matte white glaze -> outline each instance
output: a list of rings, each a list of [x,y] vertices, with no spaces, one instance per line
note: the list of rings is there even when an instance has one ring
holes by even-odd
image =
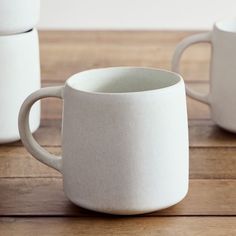
[[[65,193],[71,201],[80,206],[96,211],[114,214],[139,214],[162,209],[174,205],[185,197],[188,190],[188,133],[185,89],[183,80],[179,75],[165,71],[145,68],[125,67],[92,70],[80,73],[69,79],[65,86],[42,89],[33,94],[27,99],[22,107],[19,119],[19,124],[22,141],[31,154],[44,163],[60,171],[63,175]],[[48,96],[61,97],[64,101],[62,141],[62,157],[56,157],[46,152],[35,142],[28,128],[27,119],[28,113],[32,104],[39,99]]]
[[[38,22],[40,13],[40,0],[0,0],[0,35],[5,35],[21,33],[30,30],[35,27]]]
[[[40,72],[39,49],[38,35],[37,30],[33,30],[27,33],[5,36],[0,36],[0,99],[1,103],[0,108],[0,143],[6,143],[16,141],[20,139],[18,128],[18,116],[21,105],[28,95],[40,88]],[[31,112],[31,116],[30,120],[31,130],[33,132],[39,127],[40,119],[40,103],[36,104]]]

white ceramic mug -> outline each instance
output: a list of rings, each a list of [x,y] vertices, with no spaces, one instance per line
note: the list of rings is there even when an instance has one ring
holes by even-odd
[[[118,67],[116,68],[96,69],[87,71],[74,75],[67,81],[65,86],[44,88],[34,93],[26,99],[21,109],[19,117],[19,128],[22,141],[30,153],[40,161],[60,171],[63,175],[65,192],[69,199],[76,204],[85,208],[101,212],[116,214],[139,214],[159,210],[174,205],[184,198],[188,189],[188,133],[185,89],[183,79],[177,74],[166,71],[154,69],[130,67]],[[48,153],[34,139],[29,130],[28,117],[31,106],[38,100],[47,97],[57,97],[64,100],[62,142],[62,157],[58,157]]]
[[[187,93],[189,96],[210,106],[213,120],[221,127],[232,132],[236,132],[236,19],[231,19],[220,21],[215,23],[214,28],[212,32],[203,33],[191,36],[185,39],[177,46],[172,63],[172,70],[179,73],[179,62],[182,54],[186,48],[193,44],[201,42],[206,42],[212,44],[212,52],[210,80],[210,93],[206,95],[202,95],[196,92],[186,88]]]
[[[38,22],[40,13],[40,0],[0,0],[0,35],[5,35],[21,33],[29,30],[35,27]]]
[[[4,36],[0,36],[0,112],[0,143],[6,143],[16,141],[20,139],[18,128],[18,114],[23,101],[25,100],[27,96],[40,88],[40,71],[39,48],[38,35],[37,30],[31,30],[30,32],[14,35]],[[40,104],[36,104],[31,113],[30,125],[33,133],[39,126],[40,120]]]

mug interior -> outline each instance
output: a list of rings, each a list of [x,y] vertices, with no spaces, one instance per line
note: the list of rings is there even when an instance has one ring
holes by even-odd
[[[114,68],[95,69],[82,72],[75,75],[70,78],[66,83],[72,88],[80,91],[98,93],[128,93],[146,91],[161,89],[173,86],[180,82],[181,78],[178,74],[168,71],[149,68],[129,67],[112,67]]]
[[[232,18],[234,19],[227,19],[216,22],[216,24],[215,24],[217,28],[221,31],[229,32],[234,33],[236,33],[236,18]]]

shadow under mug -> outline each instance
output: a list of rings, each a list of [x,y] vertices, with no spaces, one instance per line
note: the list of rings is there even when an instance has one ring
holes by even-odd
[[[221,127],[232,132],[236,132],[236,19],[226,19],[221,21],[216,22],[212,31],[191,36],[179,43],[175,51],[172,62],[172,70],[175,72],[179,72],[179,65],[181,57],[185,49],[191,45],[202,42],[210,43],[212,47],[210,82],[210,92],[206,95],[202,95],[197,92],[190,90],[187,86],[186,90],[187,94],[191,97],[210,106],[211,110],[211,115],[214,122]]]
[[[39,46],[38,33],[36,28],[25,33],[14,35],[0,36],[0,113],[0,144],[16,141],[20,139],[18,128],[18,116],[20,108],[24,100],[33,92],[40,88],[40,69]],[[40,105],[38,102],[31,111],[30,122],[31,130],[32,132],[36,131],[40,123]]]
[[[65,193],[70,200],[76,204],[88,209],[106,213],[127,215],[145,213],[165,208],[174,205],[184,198],[188,190],[189,157],[188,152],[188,131],[185,89],[183,79],[177,74],[167,71],[147,68],[125,67],[117,67],[115,68],[95,69],[79,73],[71,77],[64,86],[43,88],[34,93],[26,99],[21,109],[19,117],[19,128],[22,141],[30,153],[40,161],[62,173]],[[35,141],[30,131],[28,122],[30,109],[34,102],[47,97],[55,97],[64,99],[62,133],[62,156],[60,157],[50,154]]]
[[[31,29],[35,27],[39,20],[40,10],[40,0],[0,0],[0,35],[6,35],[22,33],[30,30]]]

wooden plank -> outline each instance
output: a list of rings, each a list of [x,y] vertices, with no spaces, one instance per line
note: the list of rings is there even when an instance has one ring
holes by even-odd
[[[0,231],[2,235],[7,236],[17,235],[18,236],[46,235],[55,236],[63,236],[68,235],[72,236],[79,235],[90,236],[94,235],[101,236],[119,235],[132,236],[159,236],[157,235],[166,236],[181,236],[185,235],[198,236],[231,236],[236,235],[236,217],[167,217],[128,217],[104,217],[82,218],[61,218],[4,218],[0,219]]]
[[[190,179],[225,179],[229,178],[232,179],[236,179],[236,148],[190,148]]]
[[[87,211],[72,204],[64,195],[62,187],[62,180],[59,178],[0,178],[0,185],[1,192],[0,199],[0,216],[25,216],[70,216],[85,215],[90,216],[96,214],[93,212]],[[164,215],[168,216],[179,215],[191,216],[198,215],[209,215],[213,216],[220,215],[226,215],[231,216],[236,215],[236,180],[191,180],[189,192],[186,198],[180,203],[168,209],[161,211],[152,213],[151,215]]]
[[[209,107],[206,105],[190,98],[188,96],[187,99],[187,105],[188,115],[188,119],[209,119],[211,118],[210,111]],[[186,86],[193,90],[203,94],[207,94],[209,90],[209,84],[207,83],[186,83]]]
[[[62,117],[62,100],[54,98],[46,98],[48,99],[43,99],[41,105],[42,103],[41,109],[41,118],[44,119],[50,119],[52,120],[57,119],[61,119]]]
[[[200,32],[176,32],[154,31],[76,31],[73,32],[69,31],[52,31],[54,32],[40,31],[40,39],[42,74],[45,81],[65,81],[70,75],[86,69],[101,67],[118,66],[137,66],[154,67],[166,69],[170,69],[170,63],[175,48],[178,42],[187,36]],[[210,51],[210,46],[206,44],[198,44],[188,49],[184,55],[181,64],[181,70],[186,80],[208,80]]]
[[[190,179],[236,179],[236,148],[190,148]],[[12,147],[8,146],[4,147],[2,146],[0,149],[0,177],[4,178],[9,177],[13,178],[20,177],[59,177],[62,175],[60,173],[52,169],[41,163],[35,159],[22,147]],[[57,147],[53,147],[51,148],[46,148],[52,153],[58,155],[61,153],[61,148]]]
[[[204,121],[198,120],[190,120],[189,123],[189,131],[190,147],[236,147],[236,134],[227,131],[222,129],[214,124],[212,121],[202,120]]]
[[[0,178],[13,177],[11,178],[20,177],[24,177],[28,178],[33,177],[61,177],[61,174],[55,170],[51,168],[50,168],[38,161],[34,158],[27,152],[25,148],[21,147],[1,147],[0,150]],[[48,148],[49,151],[54,154],[59,155],[60,153],[60,148]]]

